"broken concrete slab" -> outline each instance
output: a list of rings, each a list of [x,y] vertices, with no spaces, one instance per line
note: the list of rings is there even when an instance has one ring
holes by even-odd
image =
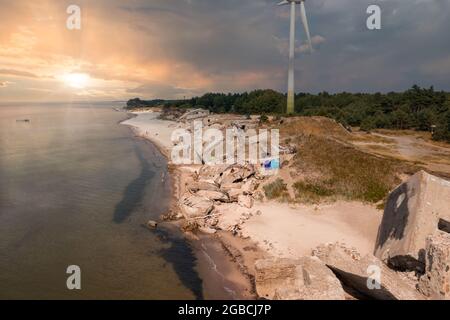
[[[254,179],[249,179],[243,184],[241,189],[243,194],[248,195],[252,195],[255,190],[256,190],[258,186],[258,182]]]
[[[322,260],[338,277],[346,286],[355,290],[366,297],[381,300],[419,300],[424,298],[415,288],[415,283],[408,281],[396,272],[390,269],[378,259],[375,256],[369,255],[362,257],[353,249],[349,249],[338,243],[333,244],[323,244],[313,251],[313,255]]]
[[[242,188],[244,183],[243,182],[235,183],[227,182],[229,183],[225,183],[221,184],[220,188],[221,190],[230,194],[230,196],[235,194],[235,192],[238,192],[240,194],[242,194],[243,193]]]
[[[237,202],[239,197],[242,193],[242,189],[238,188],[236,188],[232,187],[232,188],[225,189],[228,191],[226,191],[229,197],[231,202]]]
[[[152,230],[157,228],[158,227],[158,223],[156,221],[150,220],[149,220],[146,225],[148,229],[151,229]]]
[[[255,264],[256,275],[255,280],[257,294],[262,298],[274,300],[345,300],[345,293],[339,281],[336,277],[319,259],[312,257],[303,257],[298,260],[284,259],[274,259],[258,260]]]
[[[220,191],[220,189],[217,185],[203,181],[192,181],[188,187],[188,190],[194,193],[200,191],[200,190],[215,191]]]
[[[217,233],[217,230],[209,227],[199,227],[198,230],[203,233],[206,234],[213,234]]]
[[[437,231],[441,220],[450,222],[450,181],[445,180],[429,174],[424,171],[420,171],[391,193],[388,199],[383,218],[379,230],[375,248],[375,255],[395,268],[406,270],[424,271],[426,238]]]
[[[249,209],[243,207],[236,203],[232,203],[228,204],[217,204],[214,209],[213,214],[218,217],[218,221],[216,227],[222,230],[229,231],[234,231],[239,228],[242,223],[243,223],[251,217],[252,213]]]
[[[221,191],[200,190],[199,190],[196,194],[198,196],[204,197],[210,200],[224,202],[228,202],[229,200],[229,198],[227,194]]]
[[[439,232],[427,238],[426,253],[426,272],[420,279],[419,288],[422,293],[433,299],[443,299],[450,300],[450,234],[443,232]]]
[[[197,218],[204,217],[210,213],[214,207],[213,201],[205,197],[190,194],[186,194],[180,199],[179,204],[180,209],[183,216],[187,219],[193,219]]]
[[[248,195],[239,195],[238,198],[238,204],[243,207],[250,208],[252,208],[254,203],[254,201],[252,197]]]
[[[212,184],[215,184],[215,180],[219,178],[224,171],[230,166],[228,165],[225,164],[221,165],[216,165],[212,166],[204,165],[199,169],[197,174],[196,175],[199,182],[204,182]]]
[[[230,185],[236,183],[243,182],[243,181],[256,173],[255,167],[250,164],[248,165],[231,165],[216,178],[215,183],[221,185]]]

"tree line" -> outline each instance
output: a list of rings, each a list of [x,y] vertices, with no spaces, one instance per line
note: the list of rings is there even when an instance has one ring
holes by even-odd
[[[450,141],[450,94],[442,91],[436,91],[433,87],[423,88],[416,85],[404,92],[376,93],[372,94],[366,93],[341,93],[333,94],[322,92],[318,94],[300,93],[296,95],[295,110],[296,115],[307,116],[325,116],[336,120],[346,126],[359,127],[363,130],[368,131],[379,128],[390,129],[412,129],[433,132],[433,139]],[[273,90],[268,89],[241,93],[208,93],[202,96],[184,100],[165,101],[161,100],[144,101],[137,99],[130,100],[128,107],[132,108],[137,104],[152,106],[159,106],[185,108],[202,108],[207,109],[214,113],[234,113],[246,115],[258,114],[263,115],[280,115],[286,112],[286,95]]]

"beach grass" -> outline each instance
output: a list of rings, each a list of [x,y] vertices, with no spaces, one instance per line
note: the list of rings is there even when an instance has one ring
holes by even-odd
[[[281,128],[281,137],[287,139],[298,151],[293,160],[292,167],[296,172],[298,177],[292,185],[296,202],[305,203],[317,203],[323,201],[334,201],[340,199],[373,203],[378,203],[386,198],[389,192],[401,182],[401,174],[414,174],[419,168],[407,162],[387,157],[380,156],[362,151],[352,143],[354,136],[339,124],[332,120],[320,117],[307,118],[301,117],[292,120]]]
[[[296,142],[299,152],[294,159],[294,166],[307,177],[313,176],[313,179],[307,178],[294,184],[297,200],[315,200],[335,197],[350,200],[357,200],[365,202],[376,203],[384,199],[393,188],[400,183],[399,175],[407,170],[415,170],[400,161],[380,157],[360,151],[352,145],[343,143],[326,137],[314,136],[304,136],[298,138]]]
[[[280,177],[273,182],[266,185],[263,188],[267,199],[271,200],[278,199],[286,200],[290,197],[289,196],[287,188],[287,184]]]

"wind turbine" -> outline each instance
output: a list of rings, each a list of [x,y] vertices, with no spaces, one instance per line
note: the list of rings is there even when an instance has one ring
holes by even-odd
[[[289,57],[288,86],[287,111],[288,114],[293,114],[295,110],[295,87],[294,82],[295,54],[295,44],[296,14],[296,5],[300,4],[301,15],[301,19],[304,27],[307,38],[309,48],[311,53],[313,52],[312,43],[306,14],[305,5],[305,0],[284,0],[277,4],[280,5],[286,5],[290,4],[291,8],[290,25],[290,34]]]

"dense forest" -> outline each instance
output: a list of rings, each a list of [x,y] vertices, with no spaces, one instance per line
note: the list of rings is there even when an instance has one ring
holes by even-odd
[[[295,115],[312,116],[325,116],[334,119],[347,126],[355,126],[367,131],[379,128],[392,129],[412,129],[424,131],[432,131],[434,139],[450,141],[450,94],[442,91],[435,91],[433,87],[427,88],[422,88],[415,86],[402,93],[393,92],[385,94],[379,93],[372,94],[360,93],[355,94],[346,92],[335,94],[324,92],[317,94],[300,93],[296,95]],[[137,99],[130,100],[128,108],[147,105],[152,106],[160,105],[183,108],[204,108],[216,113],[235,113],[248,115],[252,114],[277,115],[285,112],[286,104],[286,95],[272,90],[258,90],[254,91],[236,94],[210,93],[187,100],[180,100],[166,101],[160,100],[144,101]]]

